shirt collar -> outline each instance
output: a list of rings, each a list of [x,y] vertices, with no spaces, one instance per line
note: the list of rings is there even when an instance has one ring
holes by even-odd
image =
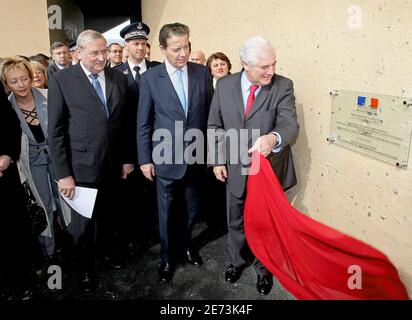
[[[86,68],[83,63],[84,62],[80,61],[81,68],[82,68],[88,78],[90,79],[90,77],[89,77],[92,73],[87,69]],[[104,70],[102,70],[102,71],[98,73],[98,77],[104,79]]]
[[[247,77],[245,71],[243,71],[241,77],[241,84],[242,92],[247,93],[248,93],[252,84]]]
[[[57,63],[55,63],[57,67],[61,70],[67,68],[67,66],[65,65],[61,65]]]
[[[178,68],[176,68],[170,64],[170,63],[167,59],[166,57],[165,62],[165,64],[167,72],[170,75],[168,76],[173,76],[177,69]],[[187,73],[187,63],[185,66],[180,69],[185,73]]]
[[[136,66],[139,66],[141,70],[142,69],[146,69],[145,66],[146,66],[145,61],[145,59],[144,59],[137,65],[132,62],[128,59],[128,61],[127,61],[129,65],[130,69],[130,70],[134,70],[135,65]]]

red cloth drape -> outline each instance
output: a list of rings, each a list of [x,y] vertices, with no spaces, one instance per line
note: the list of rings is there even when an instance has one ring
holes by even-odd
[[[256,152],[251,162],[257,161],[256,157],[260,157],[260,168],[257,174],[249,176],[247,186],[247,195],[244,216],[244,224],[247,241],[256,258],[275,276],[286,289],[298,299],[408,299],[407,292],[398,275],[396,268],[383,253],[364,243],[318,222],[302,214],[290,205],[276,177],[268,160]],[[351,289],[347,281],[352,284],[362,287]],[[353,281],[356,274],[361,276]]]

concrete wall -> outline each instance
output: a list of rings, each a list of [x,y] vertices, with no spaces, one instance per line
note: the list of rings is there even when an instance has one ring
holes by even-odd
[[[353,0],[256,0],[252,2],[244,0],[207,1],[195,0],[142,0],[142,20],[151,27],[152,59],[163,61],[158,45],[158,32],[163,24],[177,21],[187,24],[191,29],[192,49],[203,49],[207,55],[217,51],[224,51],[230,57],[234,66],[232,71],[239,70],[238,48],[249,36],[260,34],[271,40],[277,52],[277,72],[291,78],[295,84],[299,121],[301,125],[300,137],[293,148],[296,161],[299,183],[289,195],[295,207],[319,221],[366,242],[384,252],[396,266],[410,294],[412,293],[412,165],[406,171],[328,143],[325,139],[329,136],[331,101],[329,94],[331,89],[343,89],[412,97],[412,23],[408,14],[412,11],[412,1],[356,0],[357,8],[352,8]]]
[[[39,53],[43,53],[47,54],[50,46],[49,40],[48,19],[46,0],[22,0],[14,1],[0,0],[0,24],[1,36],[0,57],[10,56],[11,55],[20,54],[28,56]]]

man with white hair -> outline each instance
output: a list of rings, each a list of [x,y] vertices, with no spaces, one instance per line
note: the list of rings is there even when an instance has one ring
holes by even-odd
[[[74,240],[79,256],[81,283],[85,291],[90,291],[96,287],[96,245],[103,249],[108,249],[111,243],[110,239],[112,234],[111,227],[118,218],[114,218],[115,211],[113,197],[115,188],[120,178],[126,179],[133,170],[133,164],[136,160],[134,154],[134,140],[125,128],[131,113],[126,102],[127,83],[124,74],[106,67],[107,53],[106,40],[101,34],[93,30],[85,30],[78,36],[76,50],[81,60],[74,66],[54,74],[50,79],[48,95],[48,123],[49,145],[52,162],[60,193],[71,199],[75,196],[75,186],[94,188],[98,189],[94,210],[91,219],[86,218],[77,213],[73,213],[71,226]],[[115,263],[108,251],[103,251],[104,260],[113,268],[120,268],[120,263]],[[97,231],[99,229],[99,236],[96,243]]]
[[[217,179],[226,183],[227,193],[228,237],[228,249],[231,263],[225,274],[226,281],[233,283],[238,280],[248,262],[245,253],[248,249],[244,231],[244,208],[246,197],[246,187],[247,177],[246,170],[250,164],[245,162],[249,153],[256,151],[269,159],[283,188],[287,189],[296,184],[296,179],[290,145],[297,138],[299,130],[295,107],[295,99],[292,81],[280,75],[275,74],[276,58],[273,46],[264,37],[256,36],[247,40],[240,50],[240,57],[243,68],[241,72],[230,75],[218,81],[211,106],[208,120],[209,136],[209,157],[209,163],[214,166],[213,170]],[[265,295],[269,293],[273,284],[272,274],[255,258],[254,266],[257,276],[257,289],[259,293]],[[241,130],[246,130],[248,134],[247,138],[236,142],[231,139],[224,139],[226,130],[237,131],[242,139]],[[259,136],[253,140],[252,130],[259,130]],[[219,156],[217,161],[211,158],[212,153]]]

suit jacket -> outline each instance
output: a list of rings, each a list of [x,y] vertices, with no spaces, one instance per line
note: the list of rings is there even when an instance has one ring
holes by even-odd
[[[129,64],[126,62],[114,67],[113,69],[117,70],[123,73],[127,77],[128,91],[128,99],[131,104],[136,107],[136,112],[139,99],[139,87],[136,83],[133,77],[132,71],[130,68]],[[152,62],[148,60],[145,59],[146,65],[147,70],[148,70],[160,64],[159,62]]]
[[[53,60],[46,69],[47,78],[50,79],[53,74],[61,70],[56,64]]]
[[[128,113],[126,101],[127,89],[126,77],[118,71],[108,68],[104,68],[106,99],[110,116],[106,118],[104,108],[93,86],[88,79],[80,64],[76,65],[53,75],[49,83],[48,106],[49,124],[48,128],[49,138],[49,146],[53,165],[57,180],[72,175],[76,182],[87,183],[99,183],[109,172],[120,177],[122,164],[135,162],[132,150],[135,146],[127,135],[125,123]]]
[[[135,157],[137,158],[136,134],[137,122],[136,124],[139,96],[139,86],[134,79],[132,71],[128,63],[127,62],[116,66],[112,69],[122,72],[126,76],[127,80],[128,95],[127,96],[127,103],[130,107],[129,109],[131,113],[128,117],[129,123],[127,126],[128,130],[128,135],[134,139],[134,144],[136,147],[132,149],[135,153]],[[146,65],[146,69],[148,70],[153,67],[160,64],[159,62],[152,62],[145,59]]]
[[[194,140],[182,142],[183,137],[187,130],[192,129],[199,129],[205,132],[207,123],[208,113],[212,96],[212,82],[206,67],[194,63],[188,62],[188,109],[186,117],[177,94],[174,88],[171,80],[168,74],[164,63],[153,68],[142,74],[140,84],[140,94],[138,114],[138,121],[137,138],[139,163],[142,164],[154,163],[155,167],[156,175],[167,178],[175,179],[179,179],[183,177],[186,171],[187,165],[183,158],[184,151]],[[164,141],[152,141],[152,133],[158,129],[165,129],[171,133],[173,140],[172,144],[165,152],[166,156],[170,155],[172,161],[163,164],[155,163],[152,157],[152,152],[155,147]],[[184,145],[182,149],[176,150],[175,138]],[[176,130],[175,125],[179,125],[178,120],[183,128]],[[197,155],[195,154],[190,160],[194,159]],[[179,158],[174,157],[176,152]]]
[[[279,153],[273,153],[268,157],[284,189],[292,187],[296,182],[296,178],[290,144],[297,138],[299,130],[296,113],[294,92],[292,81],[280,75],[274,75],[270,84],[262,87],[255,99],[254,103],[246,119],[244,117],[244,106],[241,89],[241,72],[220,79],[217,83],[211,106],[208,122],[208,128],[213,129],[209,134],[208,141],[209,145],[221,158],[217,160],[209,158],[209,162],[213,165],[227,165],[228,169],[227,187],[230,192],[237,197],[241,197],[245,190],[247,176],[241,172],[250,165],[245,162],[248,158],[247,150],[252,146],[256,138],[274,131],[280,134],[282,142],[280,146],[283,150]],[[230,128],[239,134],[241,129],[247,129],[248,137],[245,141],[238,142],[238,149],[234,149],[233,139],[225,139],[224,134]],[[259,134],[252,140],[252,129],[260,129]],[[230,151],[239,150],[234,156],[230,157]],[[212,133],[218,129],[222,131],[216,136]]]

